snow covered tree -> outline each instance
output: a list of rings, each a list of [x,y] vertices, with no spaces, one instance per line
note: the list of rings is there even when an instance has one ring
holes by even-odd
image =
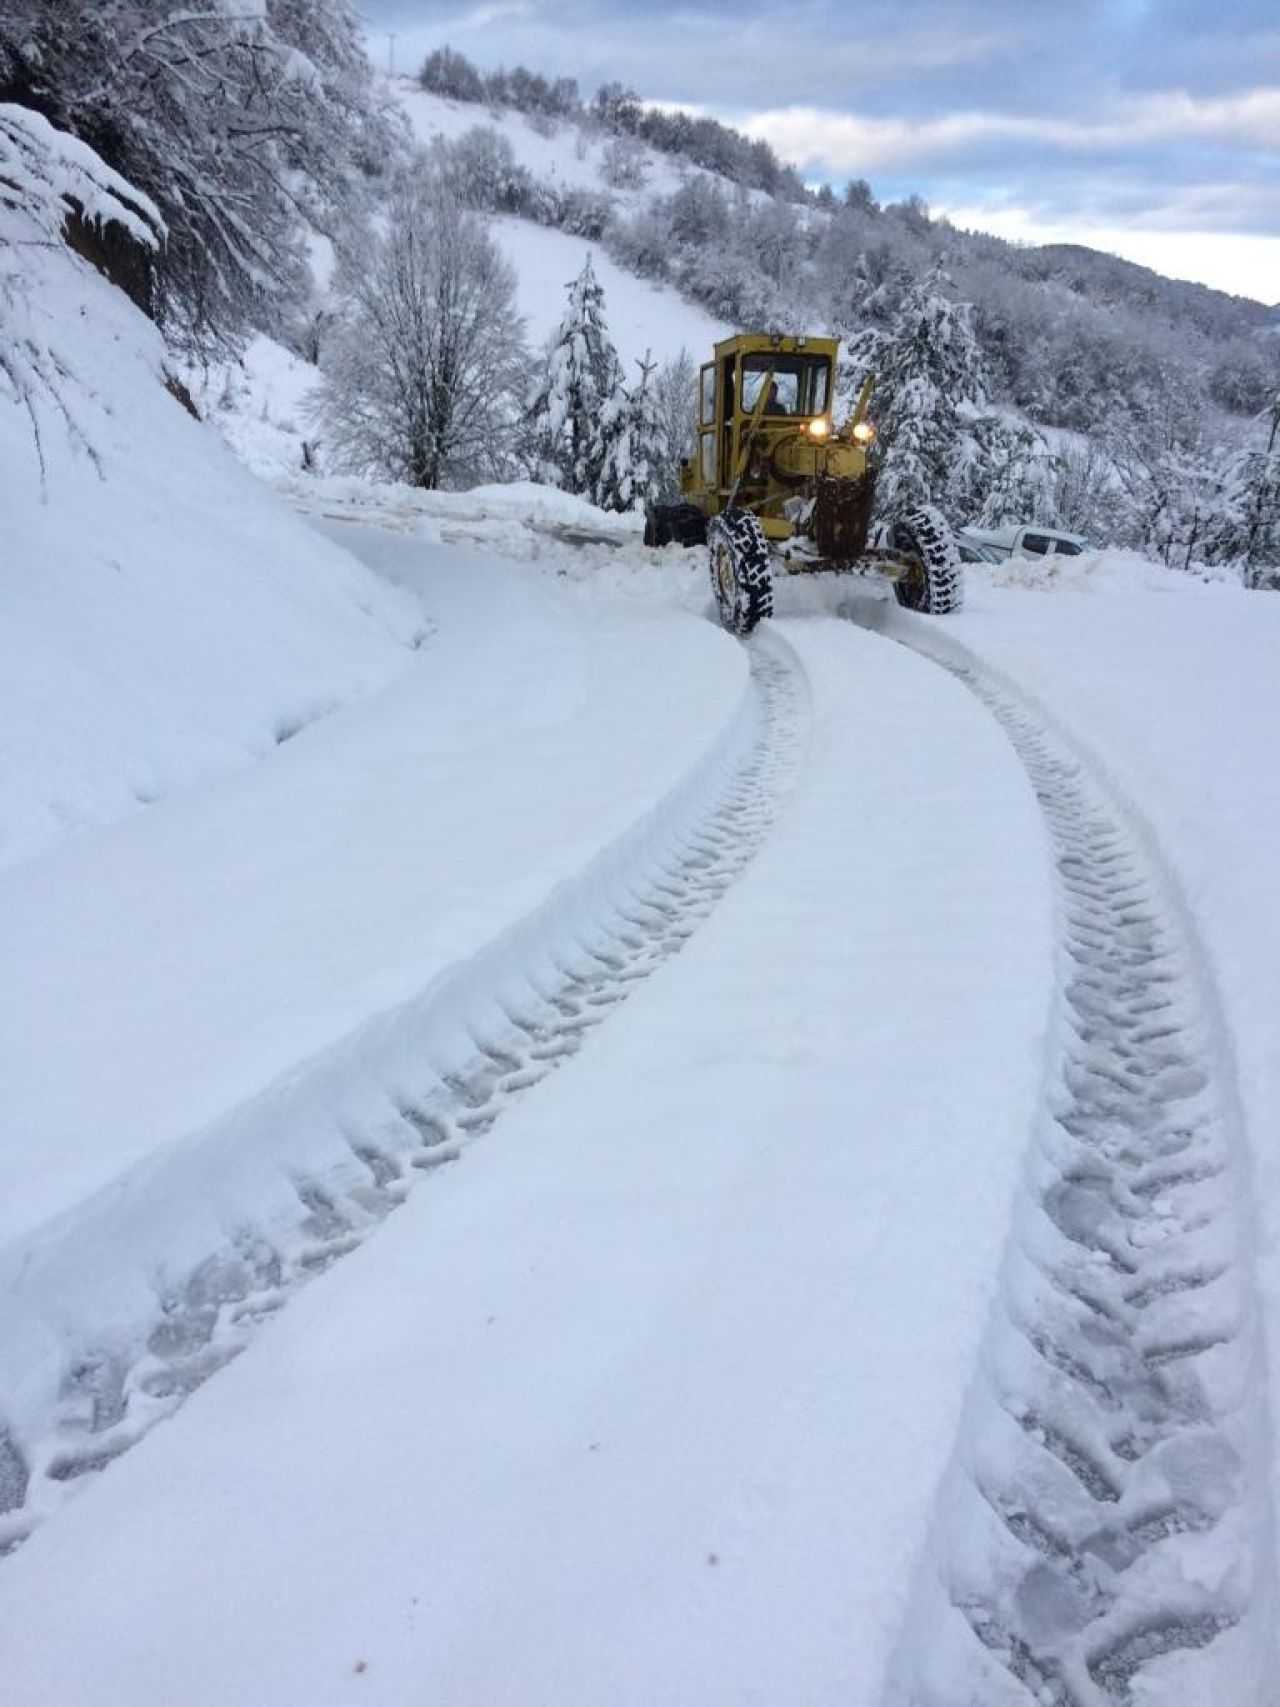
[[[638,364],[641,371],[639,384],[628,393],[620,388],[606,404],[601,416],[607,448],[595,500],[605,510],[629,511],[655,494],[660,483],[664,436],[654,378],[656,367],[649,351]]]
[[[675,357],[670,359],[659,368],[654,384],[654,402],[660,433],[655,485],[652,497],[658,502],[675,502],[680,496],[679,472],[681,463],[693,453],[695,436],[696,391],[698,379],[698,368],[688,350],[683,347]]]
[[[1047,513],[1062,527],[1097,540],[1105,540],[1118,535],[1117,511],[1118,495],[1114,466],[1103,447],[1093,438],[1067,446],[1055,457],[1053,498]]]
[[[481,75],[473,63],[462,54],[447,46],[431,51],[419,72],[419,81],[424,89],[444,97],[465,102],[480,103],[485,99],[485,87]]]
[[[1171,375],[1158,374],[1131,394],[1129,406],[1113,411],[1106,428],[1106,446],[1114,469],[1120,501],[1119,514],[1122,541],[1170,564],[1186,565],[1203,539],[1206,494],[1210,483],[1221,487],[1225,470],[1216,447],[1212,453],[1203,430],[1199,397],[1190,385]],[[1220,508],[1220,493],[1214,496],[1213,509]]]
[[[943,506],[964,487],[962,435],[966,410],[980,412],[986,392],[980,355],[972,329],[970,305],[954,301],[944,293],[950,281],[937,266],[911,288],[887,329],[868,329],[851,341],[850,352],[854,365],[877,375],[875,414],[886,458],[880,479],[881,501],[892,511],[927,502]]]
[[[601,179],[611,188],[621,190],[639,189],[644,187],[648,176],[643,148],[633,137],[614,136],[605,144],[600,170]]]
[[[967,501],[960,504],[959,514],[978,526],[992,528],[1035,520],[1051,525],[1055,520],[1055,461],[1043,436],[1025,424],[996,414],[982,414],[969,421],[960,443],[961,467],[953,493],[958,498],[961,484],[968,485]]]
[[[65,244],[68,221],[74,218],[80,228],[98,232],[116,228],[144,253],[157,253],[165,236],[164,223],[155,206],[103,162],[88,147],[26,108],[0,104],[0,399],[6,394],[28,414],[43,472],[42,405],[52,403],[74,442],[94,456],[91,436],[80,421],[74,402],[75,378],[49,339],[49,316],[34,312],[32,280],[23,252],[33,248],[60,250]]]
[[[1263,418],[1267,436],[1265,447],[1246,453],[1239,474],[1244,526],[1242,558],[1247,585],[1255,588],[1268,587],[1280,589],[1280,393]]]
[[[207,0],[195,7],[172,0],[6,0],[0,12],[0,96],[36,110],[86,143],[158,207],[169,231],[158,265],[159,305],[171,333],[196,341],[231,336],[271,315],[274,301],[292,292],[303,276],[300,218],[324,227],[334,206],[345,201],[360,168],[372,169],[391,152],[394,129],[377,97],[353,8],[344,0]]]
[[[604,319],[604,295],[589,256],[580,275],[568,286],[569,303],[559,328],[548,344],[544,370],[534,390],[528,410],[529,450],[537,478],[596,501],[613,438],[621,432],[626,412],[621,368]]]
[[[517,162],[513,148],[508,138],[490,127],[475,125],[451,143],[438,145],[438,155],[442,169],[466,205],[483,211],[497,213],[521,213],[526,211],[532,193],[532,181],[528,170]]]
[[[504,474],[518,417],[518,400],[525,369],[522,324],[515,312],[515,275],[477,216],[464,209],[441,182],[430,178],[404,184],[391,201],[384,236],[371,235],[360,251],[342,256],[334,284],[339,319],[322,354],[322,383],[315,405],[315,417],[335,449],[337,463],[352,471],[432,489]]]

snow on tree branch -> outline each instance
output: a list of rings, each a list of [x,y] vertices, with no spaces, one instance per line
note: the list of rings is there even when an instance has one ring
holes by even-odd
[[[369,182],[396,153],[400,132],[362,50],[359,21],[349,0],[207,0],[192,6],[167,0],[3,0],[0,17],[0,83],[93,149],[160,211],[168,230],[156,259],[153,298],[148,310],[163,323],[170,343],[233,346],[247,329],[274,324],[305,289],[305,227],[338,235]]]
[[[155,204],[99,158],[85,143],[51,125],[41,114],[10,104],[0,104],[0,207],[18,215],[46,239],[60,240],[67,217],[78,212],[85,220],[96,225],[119,224],[142,246],[156,251],[165,234],[165,224]],[[0,232],[10,242],[20,242],[22,237],[12,232]]]

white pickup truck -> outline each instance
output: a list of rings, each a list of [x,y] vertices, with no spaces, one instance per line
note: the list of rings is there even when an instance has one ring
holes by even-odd
[[[1016,556],[1039,557],[1055,555],[1070,556],[1080,555],[1095,548],[1082,536],[1056,529],[1031,524],[993,529],[959,529],[958,538],[982,549],[984,554],[1001,560]]]

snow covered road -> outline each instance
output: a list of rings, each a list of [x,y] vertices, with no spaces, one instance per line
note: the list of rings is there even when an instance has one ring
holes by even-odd
[[[1048,866],[1034,799],[1003,737],[963,689],[928,665],[848,626],[820,619],[781,627],[807,678],[813,719],[792,797],[759,857],[690,943],[611,1016],[576,1059],[504,1117],[455,1171],[436,1175],[368,1243],[299,1296],[244,1354],[6,1563],[0,1629],[14,1700],[105,1703],[345,1700],[403,1701],[423,1686],[448,1702],[875,1700],[976,1355],[1039,1080],[1051,983]],[[78,1627],[74,1651],[50,1641],[52,1617]]]
[[[0,1326],[0,1386],[8,1455],[30,1470],[8,1476],[0,1541],[20,1535],[67,1478],[115,1453],[201,1371],[133,1370],[144,1344],[209,1355],[210,1289],[228,1286],[227,1252],[275,1287],[284,1240],[302,1266],[324,1260],[324,1199],[332,1188],[374,1184],[358,1151],[383,1129],[408,1134],[402,1110],[429,1109],[476,1054],[476,1035],[506,988],[572,959],[626,884],[644,877],[753,743],[745,660],[726,636],[674,613],[583,605],[473,556],[435,552],[424,594],[437,635],[419,665],[381,695],[302,733],[256,769],[81,839],[9,873],[0,887],[0,924],[8,969],[0,999],[0,1069],[7,1095],[0,1159],[0,1282],[12,1304]],[[380,535],[365,542],[372,556],[418,573],[421,545]],[[55,1417],[90,1426],[87,1444],[48,1433]],[[676,674],[658,702],[651,685],[665,669]],[[126,1394],[142,1378],[158,1392]]]
[[[1060,1034],[1024,1191],[1014,1217],[1002,1291],[941,1506],[935,1560],[922,1574],[919,1614],[910,1621],[891,1697],[907,1704],[1036,1699],[1060,1707],[1102,1707],[1136,1698],[1250,1704],[1264,1699],[1274,1672],[1271,1476],[1250,1206],[1251,1171],[1233,1079],[1195,931],[1146,851],[1142,834],[1084,756],[1026,698],[955,645],[877,611],[872,621],[943,661],[1003,725],[1032,779],[1054,841],[1060,892]]]
[[[568,586],[440,543],[517,527],[480,497],[387,513],[396,532],[329,524],[386,576],[429,594],[424,670],[291,740],[271,763],[17,869],[0,893],[25,980],[5,1011],[22,1120],[8,1154],[6,1285],[26,1308],[1,1328],[0,1504],[17,1551],[0,1566],[0,1650],[16,1707],[437,1700],[455,1707],[589,1703],[1119,1707],[1274,1707],[1272,1475],[1265,1375],[1278,1290],[1270,1200],[1249,1197],[1275,1170],[1275,1045],[1256,1008],[1278,922],[1250,836],[1274,692],[1270,611],[1220,589],[1079,586],[1059,593],[978,584],[963,619],[939,623],[831,585],[784,588],[779,617],[742,649],[699,619],[678,552],[634,575],[626,537]],[[537,561],[552,535],[533,523],[517,552]],[[47,1167],[32,1167],[28,1131],[48,1133]]]

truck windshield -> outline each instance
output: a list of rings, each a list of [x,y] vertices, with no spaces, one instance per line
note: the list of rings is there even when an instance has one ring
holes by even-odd
[[[830,361],[825,357],[777,354],[762,352],[745,356],[742,363],[742,408],[746,413],[754,410],[767,376],[772,375],[773,393],[771,401],[765,404],[765,413],[795,416],[810,416],[823,413],[827,406],[830,381]]]

